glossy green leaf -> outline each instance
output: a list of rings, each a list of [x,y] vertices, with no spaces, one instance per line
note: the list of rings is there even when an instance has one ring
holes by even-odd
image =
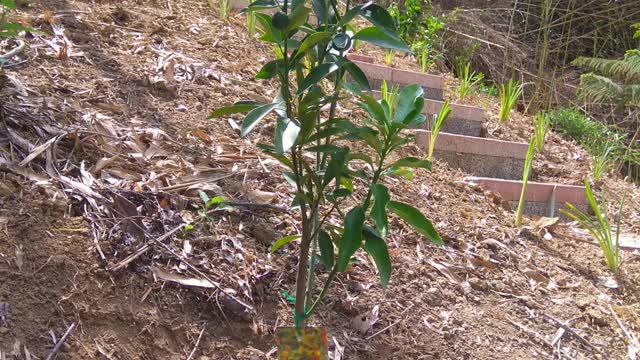
[[[390,200],[390,196],[387,188],[380,184],[375,184],[372,188],[372,193],[375,200],[370,215],[379,232],[383,238],[386,237],[388,230],[388,220],[386,211],[387,205]]]
[[[431,170],[432,164],[430,161],[417,158],[413,157],[407,157],[393,163],[390,167],[400,167],[421,168]]]
[[[363,101],[360,106],[362,108],[385,129],[388,125],[389,121],[387,114],[384,110],[382,106],[376,99],[368,95],[364,95],[360,97]]]
[[[365,226],[363,230],[363,234],[365,242],[363,248],[373,259],[380,275],[381,285],[383,289],[386,289],[392,272],[392,265],[387,246],[383,238],[378,235],[370,226]]]
[[[370,43],[376,46],[380,47],[384,49],[395,50],[411,54],[413,53],[409,47],[401,40],[390,36],[381,30],[376,27],[370,27],[359,31],[359,32],[354,35],[354,39]]]
[[[402,177],[410,181],[414,179],[415,175],[413,171],[411,169],[403,167],[390,167],[381,174],[384,176],[393,176]]]
[[[292,30],[300,28],[299,27],[307,22],[309,15],[311,11],[309,8],[303,6],[299,6],[293,10],[289,16],[289,23],[287,27],[287,32]]]
[[[340,20],[338,24],[339,28],[348,24],[356,17],[362,14],[363,8],[363,7],[367,5],[367,4],[363,5],[359,5],[351,8]],[[371,2],[367,3],[370,4]]]
[[[258,122],[280,105],[280,103],[272,103],[270,104],[262,105],[250,111],[245,118],[242,125],[241,136],[242,138],[248,134],[254,129]]]
[[[400,38],[396,31],[396,27],[395,23],[393,19],[390,15],[384,8],[376,4],[372,4],[367,6],[362,10],[361,15],[379,29],[389,36],[393,38],[400,39]]]
[[[387,206],[389,209],[410,225],[417,231],[431,241],[439,245],[444,245],[444,244],[440,236],[430,221],[417,209],[409,205],[400,202],[390,201]]]
[[[404,123],[405,118],[409,116],[416,108],[416,100],[423,97],[424,91],[421,86],[415,84],[404,87],[398,95],[398,101],[396,106],[394,115],[393,122]],[[422,103],[423,104],[424,100],[423,98]]]
[[[332,269],[334,264],[334,246],[330,236],[326,231],[323,230],[318,233],[318,241],[320,252],[319,261],[328,269]]]
[[[216,110],[209,115],[208,119],[218,118],[220,117],[237,113],[247,112],[252,110],[262,105],[264,105],[257,102],[251,101],[239,101],[233,105],[221,108]]]
[[[265,14],[259,13],[255,13],[256,19],[260,24],[264,32],[261,38],[262,41],[279,44],[283,44],[282,34],[277,28],[273,27],[272,20],[271,16]]]
[[[344,222],[344,232],[338,245],[338,253],[337,272],[345,272],[351,258],[362,245],[362,230],[365,219],[365,210],[361,207],[354,207],[346,216]]]
[[[12,0],[0,0],[0,4],[4,7],[9,9],[14,10],[16,9],[16,5],[14,1]]]
[[[355,80],[361,91],[365,91],[370,92],[371,90],[370,84],[365,74],[357,65],[350,61],[346,61],[342,66],[351,76]]]
[[[209,202],[209,198],[207,194],[203,191],[199,190],[198,193],[201,200],[205,206]]]
[[[337,64],[333,63],[324,63],[312,69],[311,71],[303,81],[301,86],[298,90],[298,95],[300,95],[309,88],[314,85],[317,84],[329,75],[334,72],[339,68]]]
[[[280,117],[279,116],[276,123],[275,138],[274,140],[275,144],[275,149],[277,154],[281,155],[283,154],[293,147],[297,139],[300,129],[298,125],[289,119]]]
[[[269,62],[264,65],[255,77],[257,79],[271,79],[278,74],[279,69],[284,69],[284,60],[280,59],[274,60]]]
[[[293,235],[285,237],[284,237],[276,241],[271,250],[272,254],[284,246],[294,241],[297,241],[301,239],[301,235]]]
[[[305,52],[319,43],[331,40],[332,32],[316,32],[306,37],[302,42],[298,50],[296,57],[296,59],[300,59],[305,53]]]
[[[326,23],[327,15],[328,12],[326,0],[312,0],[312,5],[315,16],[316,15],[319,24],[323,24]]]
[[[346,157],[349,151],[349,148],[343,148],[339,151],[335,152],[331,154],[331,159],[328,164],[325,172],[323,181],[323,185],[326,186],[335,178],[337,184],[340,184],[340,179],[342,172],[346,165]]]

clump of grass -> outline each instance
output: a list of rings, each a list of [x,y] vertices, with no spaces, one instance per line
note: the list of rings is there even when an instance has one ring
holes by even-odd
[[[395,54],[393,51],[394,50],[385,50],[385,63],[387,66],[391,66],[392,65],[394,60]]]
[[[520,82],[514,79],[510,79],[508,83],[500,85],[499,93],[501,101],[501,107],[499,119],[501,122],[505,122],[509,120],[510,113],[515,105],[522,94],[523,86]]]
[[[223,20],[227,20],[231,11],[231,6],[229,0],[220,0],[220,16]]]
[[[441,130],[451,111],[450,105],[449,101],[445,101],[438,115],[434,115],[433,123],[432,125],[429,145],[428,154],[428,160],[432,162],[434,154],[437,139]]]
[[[475,90],[478,84],[484,80],[484,74],[480,73],[472,72],[470,63],[467,63],[459,67],[458,76],[460,83],[459,94],[460,100],[464,100],[468,96],[471,91]]]
[[[400,86],[396,85],[390,90],[386,80],[383,81],[381,88],[382,98],[387,104],[389,108],[389,112],[391,115],[394,114],[395,104],[396,104],[399,91],[399,87]]]
[[[547,116],[543,113],[539,113],[534,117],[535,137],[536,150],[540,152],[544,150],[545,139],[548,132],[550,122]]]
[[[256,16],[256,12],[252,11],[249,11],[247,15],[247,25],[249,38],[252,39],[255,37],[256,33],[256,23],[257,21]]]
[[[520,197],[516,213],[515,225],[518,226],[522,225],[524,209],[526,204],[526,195],[528,183],[529,178],[532,170],[533,160],[538,147],[537,141],[537,137],[534,135],[530,142],[525,161],[522,182],[521,196]]]
[[[594,180],[597,181],[601,180],[604,176],[609,173],[615,164],[615,159],[610,155],[614,148],[611,146],[607,146],[604,150],[597,154],[593,154],[593,162],[592,175]]]
[[[600,207],[595,198],[594,194],[588,181],[585,179],[585,194],[592,210],[595,215],[595,220],[584,212],[568,202],[567,206],[568,210],[561,209],[560,212],[577,222],[591,234],[598,243],[604,254],[607,265],[616,276],[620,276],[621,255],[619,245],[620,227],[622,212],[624,206],[625,198],[623,197],[618,210],[616,231],[614,236],[608,216],[607,203],[604,190],[602,190],[601,201]]]

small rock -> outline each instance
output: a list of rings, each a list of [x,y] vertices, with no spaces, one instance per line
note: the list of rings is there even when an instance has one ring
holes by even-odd
[[[435,287],[432,287],[426,291],[425,297],[425,301],[426,301],[428,305],[434,306],[438,306],[442,304],[442,299],[443,295],[440,289]]]
[[[468,281],[471,287],[475,290],[481,291],[485,291],[487,289],[487,285],[485,281],[475,277],[471,277],[473,278],[469,278]]]

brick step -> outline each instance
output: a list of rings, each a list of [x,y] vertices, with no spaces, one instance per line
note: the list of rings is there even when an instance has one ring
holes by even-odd
[[[528,148],[528,144],[476,137],[444,133],[440,133],[437,139],[434,157],[447,163],[453,168],[457,168],[469,174],[482,177],[515,180],[521,180]],[[416,144],[428,152],[431,132],[427,130],[415,129]]]
[[[566,203],[570,203],[584,211],[589,212],[589,205],[585,193],[585,187],[581,186],[533,182],[529,181],[527,186],[526,203],[524,213],[530,216],[550,216],[552,200],[555,191],[555,209],[554,216],[559,216],[558,210],[566,207]],[[478,177],[468,177],[463,180],[466,183],[479,185],[483,190],[493,192],[499,194],[503,200],[508,202],[514,210],[517,209],[522,189],[522,181],[507,180],[501,179]]]
[[[376,90],[380,89],[384,80],[391,86],[396,85],[403,86],[415,84],[422,86],[425,93],[425,98],[439,100],[443,100],[444,77],[436,75],[427,74],[406,70],[399,69],[381,65],[374,64],[366,61],[360,61],[356,60],[358,56],[350,55],[351,61],[360,67],[369,80],[372,89]]]

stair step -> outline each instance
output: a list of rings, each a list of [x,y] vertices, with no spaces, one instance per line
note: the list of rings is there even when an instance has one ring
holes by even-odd
[[[528,144],[476,137],[444,133],[440,133],[437,139],[434,157],[444,161],[454,168],[458,168],[466,173],[482,177],[515,180],[521,180],[528,148]],[[416,137],[416,144],[428,152],[431,132],[427,130],[414,130]]]
[[[585,193],[585,187],[581,186],[547,183],[533,182],[529,181],[527,186],[526,203],[524,213],[530,216],[549,216],[555,187],[555,211],[554,216],[559,216],[558,210],[566,207],[566,203],[570,203],[583,211],[589,212],[590,208]],[[480,177],[468,177],[463,180],[467,183],[479,185],[483,190],[497,193],[501,196],[503,200],[508,202],[514,210],[517,209],[522,189],[522,181],[509,180]]]
[[[369,80],[372,89],[377,90],[381,88],[384,79],[391,85],[399,85],[403,86],[415,84],[422,86],[425,93],[425,98],[439,100],[443,100],[444,77],[435,75],[420,73],[412,71],[399,69],[367,62],[352,60],[365,74]]]

